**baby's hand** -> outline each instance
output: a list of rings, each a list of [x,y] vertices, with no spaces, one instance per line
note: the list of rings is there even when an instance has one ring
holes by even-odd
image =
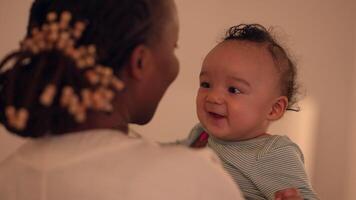
[[[289,188],[287,189],[281,190],[276,192],[275,195],[275,200],[303,200],[303,199],[297,189],[293,188]]]

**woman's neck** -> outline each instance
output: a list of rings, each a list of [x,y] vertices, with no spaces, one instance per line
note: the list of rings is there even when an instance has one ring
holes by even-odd
[[[60,129],[55,131],[57,134],[75,132],[97,129],[109,129],[118,130],[126,134],[128,134],[128,121],[123,116],[118,113],[108,113],[96,112],[89,115],[88,114],[86,121],[82,123],[79,123],[74,126],[70,127],[57,127]]]

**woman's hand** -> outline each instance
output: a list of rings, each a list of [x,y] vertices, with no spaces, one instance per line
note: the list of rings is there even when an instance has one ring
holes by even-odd
[[[296,188],[289,188],[287,189],[281,190],[276,192],[275,195],[275,200],[303,200],[303,199],[300,194]]]

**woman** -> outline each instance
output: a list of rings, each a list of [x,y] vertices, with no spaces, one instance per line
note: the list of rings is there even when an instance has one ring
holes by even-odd
[[[174,53],[178,36],[178,26],[176,10],[173,0],[35,0],[31,10],[27,36],[21,43],[21,48],[4,59],[0,66],[0,121],[9,131],[20,136],[32,138],[12,155],[0,164],[0,199],[35,199],[77,199],[195,199],[241,199],[240,192],[219,166],[213,154],[205,150],[196,152],[180,147],[162,147],[141,138],[130,136],[128,123],[145,124],[150,121],[163,94],[178,74],[178,62]]]

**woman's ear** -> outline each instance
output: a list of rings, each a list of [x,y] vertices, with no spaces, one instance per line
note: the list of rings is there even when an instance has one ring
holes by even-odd
[[[272,106],[270,113],[269,112],[267,118],[272,121],[277,120],[281,118],[285,112],[286,109],[288,105],[288,98],[285,96],[281,96],[277,98],[276,99]]]
[[[129,73],[131,77],[137,80],[140,80],[144,78],[150,66],[151,60],[151,52],[149,48],[145,45],[142,44],[135,47],[130,56],[128,66]]]

